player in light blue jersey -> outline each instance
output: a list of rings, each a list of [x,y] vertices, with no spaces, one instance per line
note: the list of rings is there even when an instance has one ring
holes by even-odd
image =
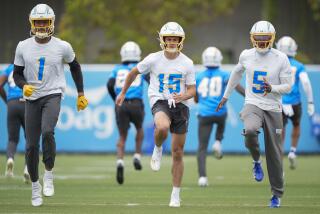
[[[283,121],[284,125],[283,138],[283,145],[285,138],[285,126],[288,122],[288,118],[292,121],[293,127],[291,138],[291,147],[288,156],[289,161],[291,170],[296,168],[296,151],[300,134],[300,124],[302,111],[300,95],[299,84],[301,82],[308,101],[308,115],[311,116],[314,114],[315,107],[314,106],[312,89],[310,81],[306,72],[303,64],[298,61],[294,58],[296,54],[297,50],[297,46],[296,42],[292,38],[288,36],[284,36],[278,41],[277,45],[277,49],[283,52],[288,56],[291,67],[293,79],[293,83],[291,92],[283,96],[282,100],[283,106]]]
[[[197,93],[195,97],[195,102],[198,103],[198,138],[199,140],[197,156],[199,178],[198,185],[203,187],[208,185],[208,179],[206,173],[206,154],[211,132],[214,124],[217,125],[215,141],[212,148],[215,156],[218,160],[222,158],[221,142],[223,137],[227,115],[227,107],[223,106],[219,112],[215,111],[223,95],[229,79],[229,73],[220,69],[221,63],[223,58],[220,50],[215,47],[209,47],[202,53],[202,63],[207,69],[196,74],[196,89]],[[235,89],[244,96],[244,88],[239,85]]]
[[[142,100],[143,94],[143,83],[144,75],[138,75],[127,92],[123,106],[115,106],[116,120],[120,137],[117,144],[117,168],[116,179],[119,184],[123,184],[124,180],[124,163],[123,159],[124,157],[125,143],[127,138],[128,130],[130,126],[130,121],[134,124],[137,131],[135,140],[136,140],[135,152],[133,158],[133,163],[136,170],[142,170],[141,159],[141,148],[144,135],[142,124],[144,119],[144,105]],[[141,51],[139,46],[134,42],[128,41],[121,48],[120,52],[122,64],[116,65],[107,84],[108,91],[113,100],[115,100],[116,96],[120,93],[124,85],[126,77],[129,73],[137,64],[141,58]]]
[[[25,120],[24,116],[25,112],[25,102],[23,98],[22,91],[19,87],[17,87],[13,79],[13,71],[14,65],[10,64],[4,71],[0,78],[0,85],[1,91],[6,83],[8,83],[8,92],[5,96],[4,102],[5,100],[7,104],[7,126],[8,134],[7,157],[7,162],[5,175],[8,177],[13,177],[14,160],[14,156],[16,152],[17,145],[19,141],[20,131],[21,126],[25,132]],[[25,163],[24,174],[24,182],[28,183],[30,179],[26,164]]]

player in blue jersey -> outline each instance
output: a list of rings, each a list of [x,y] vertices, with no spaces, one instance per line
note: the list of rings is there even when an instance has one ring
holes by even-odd
[[[223,57],[219,49],[215,47],[209,47],[202,53],[202,63],[207,69],[196,74],[196,87],[197,93],[194,101],[198,103],[198,136],[199,142],[197,155],[199,176],[198,185],[201,186],[208,186],[208,179],[206,173],[206,159],[207,149],[211,132],[214,124],[217,125],[215,141],[212,148],[215,156],[218,160],[222,158],[222,152],[221,143],[223,136],[227,114],[227,107],[223,106],[218,112],[215,111],[222,97],[229,79],[229,73],[220,69],[221,63]],[[238,92],[244,96],[245,92],[242,86],[238,85],[236,88]]]
[[[124,180],[124,156],[125,144],[131,121],[133,123],[137,131],[135,141],[136,141],[135,152],[133,158],[133,165],[136,170],[142,170],[141,159],[141,150],[144,134],[142,125],[144,118],[144,105],[142,100],[143,94],[143,75],[138,75],[138,76],[129,88],[122,106],[115,106],[116,120],[120,137],[117,144],[117,168],[116,179],[119,184],[123,184]],[[115,100],[116,96],[120,93],[124,85],[126,77],[133,67],[134,68],[141,59],[141,51],[139,46],[134,42],[128,41],[121,48],[120,52],[122,64],[116,65],[107,84],[107,89],[113,100]]]
[[[297,50],[297,44],[292,38],[288,36],[284,36],[278,41],[277,45],[277,49],[281,51],[287,55],[291,66],[293,79],[293,83],[291,92],[287,94],[282,97],[283,109],[284,128],[283,135],[283,143],[284,145],[285,133],[285,126],[290,118],[293,125],[293,129],[291,137],[291,147],[288,156],[291,170],[296,168],[296,151],[300,134],[300,124],[302,111],[300,95],[299,84],[301,82],[304,90],[307,97],[308,105],[308,115],[311,116],[314,114],[315,109],[313,100],[313,96],[311,84],[305,69],[304,65],[298,61],[294,58],[296,54]]]
[[[14,156],[16,152],[17,145],[19,141],[20,131],[21,126],[25,131],[25,121],[24,117],[25,111],[25,102],[23,98],[22,91],[19,87],[17,87],[13,79],[13,71],[14,65],[10,64],[4,71],[4,72],[0,77],[0,85],[1,91],[6,83],[8,83],[8,94],[5,93],[4,101],[6,101],[7,105],[7,125],[8,135],[7,156],[7,160],[5,176],[9,177],[13,177],[14,160]],[[28,183],[30,179],[26,164],[25,163],[24,174],[24,183]]]

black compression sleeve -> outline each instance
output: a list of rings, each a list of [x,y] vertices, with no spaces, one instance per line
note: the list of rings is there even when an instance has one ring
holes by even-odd
[[[74,81],[78,92],[82,92],[84,91],[83,82],[83,78],[82,74],[81,67],[76,58],[70,63],[69,62],[70,69],[72,76],[72,77]]]
[[[14,67],[13,78],[15,83],[19,88],[23,89],[23,87],[26,83],[27,84],[26,80],[23,73],[25,67],[24,66],[20,66],[14,65]]]
[[[115,78],[110,78],[107,83],[107,89],[112,99],[115,101],[116,95],[115,90],[114,92]]]

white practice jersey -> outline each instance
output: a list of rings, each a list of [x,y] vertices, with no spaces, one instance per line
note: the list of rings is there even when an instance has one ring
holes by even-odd
[[[32,85],[36,88],[33,93],[30,97],[24,97],[30,100],[35,100],[39,98],[50,94],[59,93],[64,93],[66,85],[66,82],[64,72],[64,62],[69,63],[73,61],[75,57],[75,54],[71,46],[68,42],[61,40],[55,37],[51,37],[51,39],[48,43],[42,44],[37,43],[34,37],[32,37],[18,43],[15,56],[14,64],[18,66],[24,66],[24,76],[28,84]]]
[[[144,59],[139,63],[137,64],[137,68],[140,73],[145,74],[150,72],[150,82],[148,90],[149,101],[151,107],[155,104],[157,100],[165,100],[169,98],[171,93],[184,93],[186,90],[186,85],[195,85],[195,72],[193,62],[192,60],[182,53],[180,53],[178,57],[172,60],[165,58],[164,51],[160,51],[155,53],[150,54]],[[187,104],[185,101],[181,103]]]
[[[273,48],[265,54],[258,53],[255,48],[247,50],[244,50],[239,57],[239,62],[233,70],[226,90],[224,96],[227,99],[230,95],[232,90],[239,82],[243,72],[246,72],[246,89],[245,104],[252,104],[264,110],[276,112],[282,112],[281,98],[282,94],[290,92],[292,77],[290,64],[287,56],[281,52]],[[272,92],[265,95],[263,88],[264,83],[263,78],[264,78],[272,85]]]

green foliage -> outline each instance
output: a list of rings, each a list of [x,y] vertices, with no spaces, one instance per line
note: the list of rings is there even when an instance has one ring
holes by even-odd
[[[164,24],[169,21],[176,21],[185,29],[187,41],[192,38],[191,28],[196,24],[213,20],[216,16],[231,13],[234,7],[238,4],[239,0],[199,0],[139,0],[135,1],[127,0],[67,0],[65,3],[65,12],[61,20],[59,27],[59,36],[72,44],[78,56],[82,62],[96,62],[107,63],[114,62],[119,60],[119,49],[123,43],[129,40],[135,41],[141,46],[144,56],[148,53],[159,49],[159,45],[157,39],[157,33]],[[100,45],[93,52],[88,45],[100,40],[106,41]]]
[[[316,21],[320,21],[320,0],[308,0],[308,2],[313,12],[313,17]]]

